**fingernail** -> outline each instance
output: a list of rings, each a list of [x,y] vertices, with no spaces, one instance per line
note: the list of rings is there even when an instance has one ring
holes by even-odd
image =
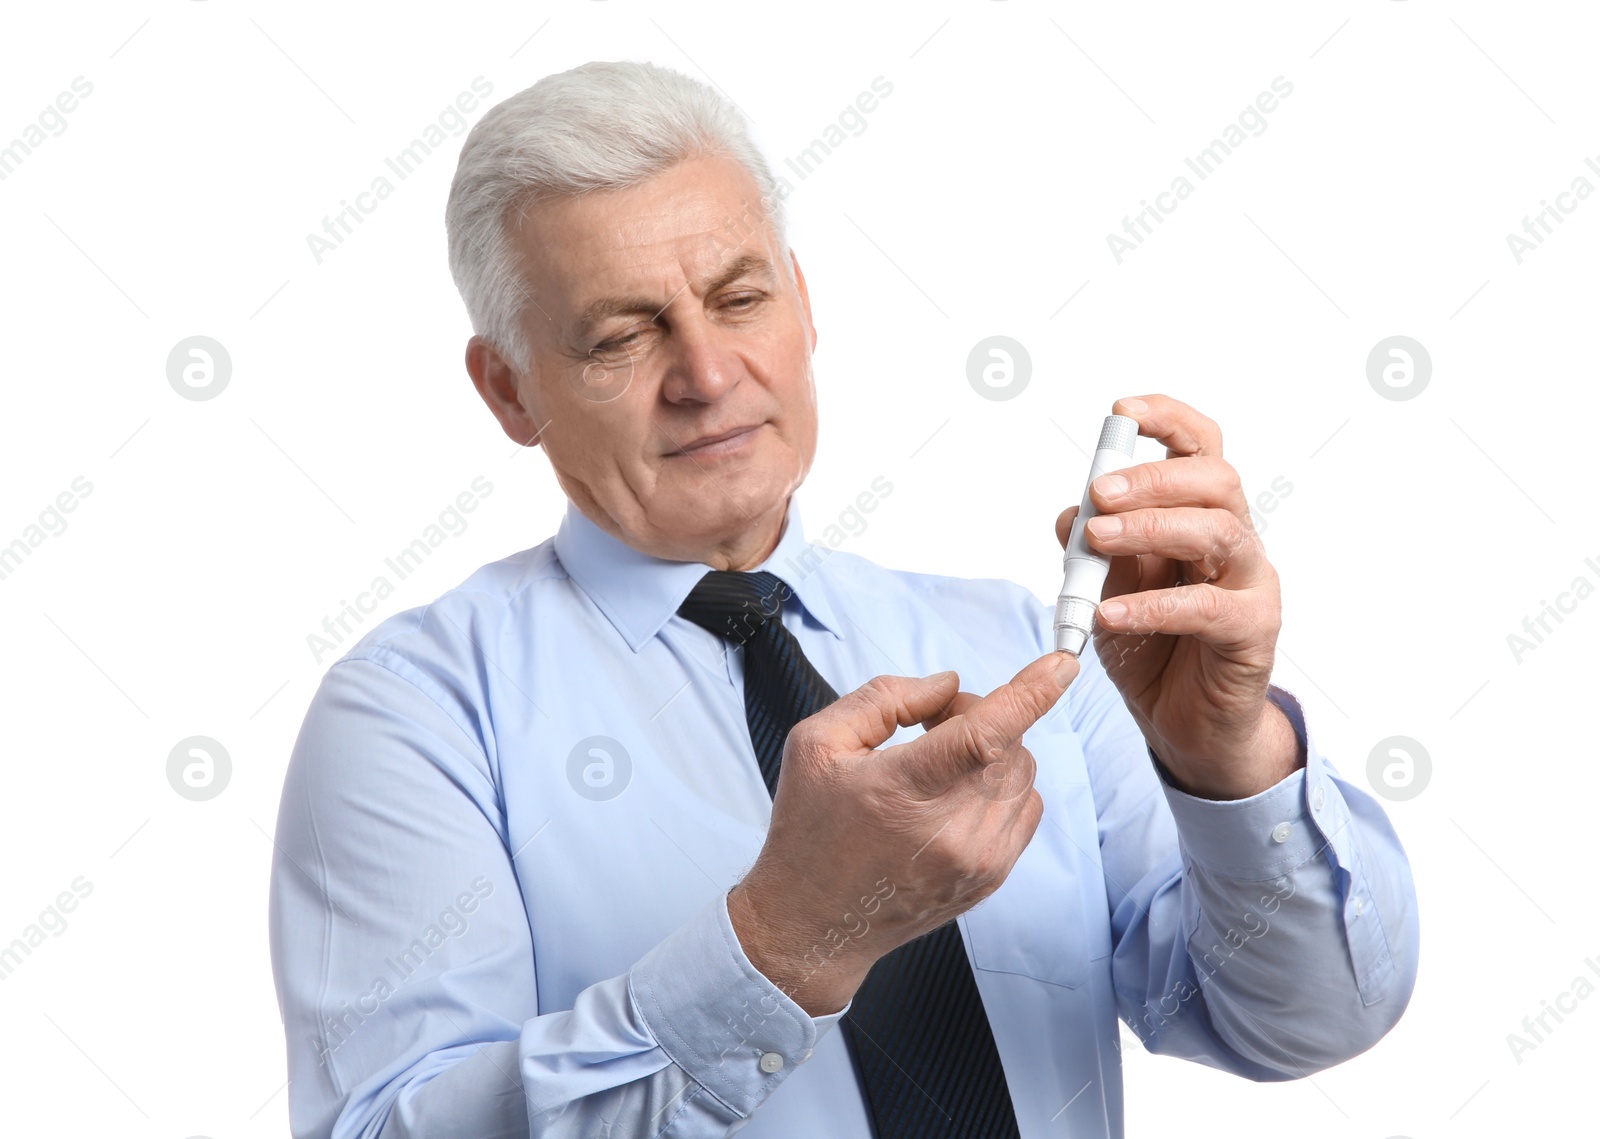
[[[1125,495],[1129,488],[1129,481],[1123,476],[1119,474],[1108,474],[1095,480],[1094,488],[1103,498],[1112,499]]]
[[[1099,611],[1103,620],[1109,624],[1115,624],[1121,622],[1127,613],[1127,606],[1123,603],[1116,601],[1107,601],[1100,604]]]
[[[1061,658],[1056,667],[1055,676],[1058,685],[1065,689],[1074,678],[1078,669],[1078,662],[1074,657],[1064,652],[1059,654]]]
[[[954,670],[945,670],[932,674],[923,679],[927,682],[935,685],[943,683],[948,678],[954,677],[956,674]]]
[[[1145,401],[1135,398],[1128,398],[1120,401],[1127,412],[1137,415],[1148,410],[1148,407]]]
[[[1095,537],[1103,539],[1112,538],[1122,533],[1124,526],[1123,519],[1117,515],[1096,516],[1087,523],[1087,527]]]

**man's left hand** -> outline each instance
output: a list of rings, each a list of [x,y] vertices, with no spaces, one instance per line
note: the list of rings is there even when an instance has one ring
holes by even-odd
[[[1275,784],[1302,765],[1293,726],[1266,697],[1281,620],[1279,580],[1254,527],[1238,473],[1223,458],[1219,425],[1188,405],[1162,394],[1117,400],[1112,412],[1138,420],[1140,434],[1163,442],[1167,459],[1134,465],[1096,480],[1089,493],[1100,514],[1087,525],[1088,544],[1112,557],[1094,633],[1099,656],[1150,745],[1182,791],[1207,799],[1243,799]],[[1075,505],[1057,517],[1056,535],[1064,548],[1079,510]]]

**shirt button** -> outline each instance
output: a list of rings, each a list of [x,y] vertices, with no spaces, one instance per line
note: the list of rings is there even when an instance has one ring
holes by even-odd
[[[1363,912],[1364,908],[1364,904],[1362,899],[1358,897],[1353,899],[1352,905],[1352,909],[1355,916],[1360,916]]]
[[[762,1055],[759,1062],[759,1067],[763,1072],[772,1073],[779,1071],[784,1066],[784,1059],[782,1055],[774,1052],[767,1052]]]
[[[1313,803],[1314,809],[1318,811],[1322,810],[1325,802],[1325,789],[1319,786],[1315,791]]]
[[[1273,840],[1278,843],[1286,842],[1290,836],[1291,832],[1291,825],[1287,822],[1281,822],[1271,830],[1271,836]]]

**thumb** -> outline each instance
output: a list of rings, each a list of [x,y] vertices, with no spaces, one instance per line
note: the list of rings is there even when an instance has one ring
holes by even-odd
[[[1070,538],[1072,528],[1080,510],[1080,505],[1073,505],[1062,512],[1058,517],[1055,524],[1056,537],[1064,550]]]
[[[957,695],[960,677],[954,671],[948,670],[922,678],[881,675],[842,697],[812,717],[824,743],[839,750],[871,750],[881,745],[900,727],[915,725],[939,716]]]
[[[964,704],[961,711],[905,745],[899,767],[908,781],[927,797],[942,794],[946,788],[973,772],[1004,758],[1016,745],[1028,728],[1052,709],[1078,672],[1081,662],[1065,653],[1050,652],[1026,666],[1010,680],[984,697]]]

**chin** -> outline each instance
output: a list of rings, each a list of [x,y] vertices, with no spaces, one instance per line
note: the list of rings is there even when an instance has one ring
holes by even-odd
[[[694,541],[707,539],[718,541],[734,537],[744,532],[764,525],[775,510],[781,515],[786,501],[786,495],[764,495],[759,497],[727,496],[715,492],[716,501],[703,497],[690,500],[663,514],[664,528]]]
[[[800,483],[805,471],[795,451],[790,446],[775,443],[764,448],[741,463],[699,468],[691,471],[680,490],[689,509],[721,511],[725,509],[733,516],[744,518],[758,517],[786,499]]]
[[[758,487],[712,487],[678,497],[669,507],[652,511],[658,532],[670,535],[684,548],[715,545],[738,539],[744,532],[765,528],[774,512],[781,518],[792,487],[787,479],[771,478]]]

